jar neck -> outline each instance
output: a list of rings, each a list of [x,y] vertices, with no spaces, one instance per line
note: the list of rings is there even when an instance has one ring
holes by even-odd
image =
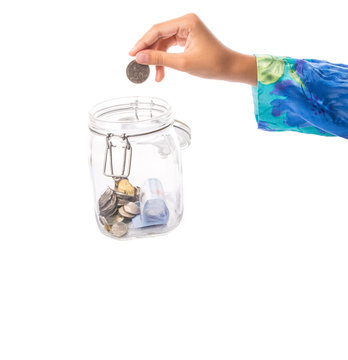
[[[153,132],[159,131],[169,126],[173,123],[172,111],[170,105],[165,101],[161,99],[152,97],[125,97],[121,98],[117,98],[102,102],[94,106],[89,113],[89,129],[97,134],[104,135],[112,134],[122,136],[133,136],[149,134]]]

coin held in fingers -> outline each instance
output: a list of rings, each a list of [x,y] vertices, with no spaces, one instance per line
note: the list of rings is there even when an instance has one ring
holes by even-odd
[[[127,76],[130,81],[137,84],[142,83],[147,80],[148,76],[149,78],[150,69],[148,65],[139,64],[134,60],[128,64],[126,71]]]

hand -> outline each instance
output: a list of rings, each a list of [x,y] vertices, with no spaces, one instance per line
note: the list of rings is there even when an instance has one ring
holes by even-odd
[[[140,39],[129,53],[132,56],[136,56],[136,62],[143,64],[156,65],[156,81],[161,82],[165,76],[164,67],[167,66],[197,76],[205,78],[242,82],[256,86],[257,84],[257,77],[256,60],[254,56],[241,54],[230,49],[225,46],[214,36],[196,14],[189,14],[182,17],[155,25]],[[168,53],[167,51],[170,47],[175,45],[184,46],[184,52],[180,53]]]

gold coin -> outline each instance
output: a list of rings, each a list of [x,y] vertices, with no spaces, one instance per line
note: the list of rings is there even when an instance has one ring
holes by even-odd
[[[118,184],[117,191],[124,193],[128,195],[134,196],[135,192],[135,190],[133,186],[131,185],[127,179],[121,179]]]

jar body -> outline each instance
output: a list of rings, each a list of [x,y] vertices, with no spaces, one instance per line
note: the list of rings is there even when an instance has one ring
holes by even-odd
[[[125,100],[115,98],[114,102],[132,105],[116,109],[117,116],[113,118],[110,114],[110,107],[103,113],[111,123],[117,121],[121,123],[120,129],[110,129],[114,132],[102,131],[97,131],[90,126],[90,166],[94,191],[94,200],[96,220],[102,233],[108,236],[121,240],[167,233],[173,229],[179,224],[183,214],[183,198],[182,167],[180,138],[171,116],[166,109],[161,109],[156,114],[153,98],[129,98]],[[149,123],[157,116],[155,127]],[[120,231],[119,222],[125,223]],[[134,116],[134,103],[137,108]],[[148,106],[149,103],[151,108],[151,115]],[[150,121],[146,124],[148,116]]]

